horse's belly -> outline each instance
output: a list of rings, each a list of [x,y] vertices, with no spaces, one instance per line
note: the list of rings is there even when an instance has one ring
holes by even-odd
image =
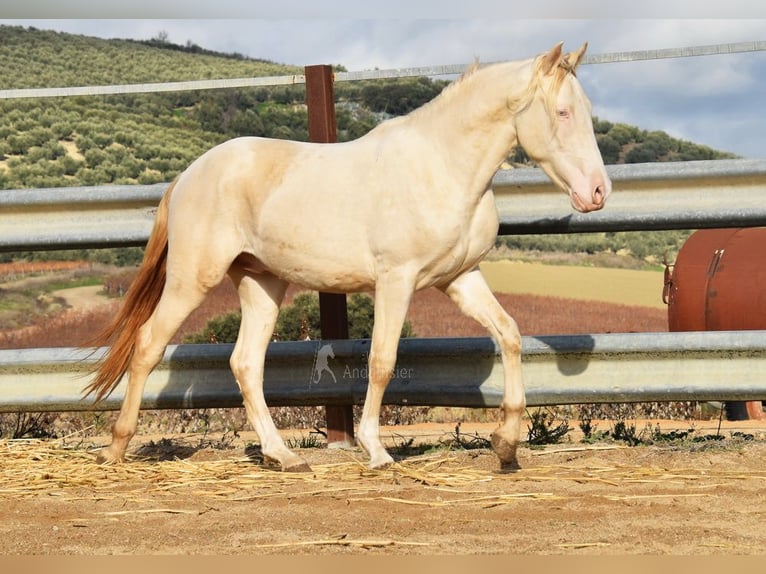
[[[366,258],[350,259],[347,253],[324,253],[308,250],[297,252],[276,245],[274,249],[266,249],[259,258],[269,272],[292,284],[319,291],[344,293],[371,290],[374,286],[373,276],[364,264]]]

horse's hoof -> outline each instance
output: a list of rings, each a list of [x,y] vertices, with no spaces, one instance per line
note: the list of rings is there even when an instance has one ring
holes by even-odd
[[[283,472],[289,472],[304,473],[313,472],[310,466],[306,461],[302,461],[286,466],[282,468]]]
[[[394,464],[393,460],[391,461],[384,461],[373,465],[371,462],[369,466],[370,470],[385,470],[389,468]]]
[[[493,450],[501,461],[501,469],[506,472],[520,469],[517,459],[517,445],[510,442],[495,432],[491,436],[491,442]]]
[[[508,474],[517,472],[521,470],[522,468],[517,460],[507,461],[502,461],[501,459],[499,473],[504,474]]]
[[[370,458],[369,468],[372,470],[384,470],[388,468],[394,464],[394,461],[392,457],[386,453],[386,456],[381,456],[376,459]]]
[[[115,455],[113,453],[109,447],[104,447],[97,453],[96,457],[96,461],[98,464],[105,465],[119,463],[124,461],[124,457]]]

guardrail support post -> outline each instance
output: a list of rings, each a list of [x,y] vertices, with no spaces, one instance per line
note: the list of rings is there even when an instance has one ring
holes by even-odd
[[[318,143],[335,143],[337,139],[336,121],[333,88],[333,74],[332,67],[328,65],[305,66],[306,88],[306,99],[308,111],[308,128],[310,141]],[[347,301],[345,294],[319,293],[321,335],[323,339],[348,339]],[[341,406],[325,406],[328,447],[340,448],[354,446],[353,405],[343,405]]]

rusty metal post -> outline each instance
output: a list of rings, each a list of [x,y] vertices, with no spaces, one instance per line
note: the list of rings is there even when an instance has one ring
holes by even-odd
[[[318,143],[336,143],[337,134],[333,87],[333,74],[332,67],[328,65],[305,66],[306,88],[306,99],[308,111],[308,122],[309,140]],[[323,339],[348,339],[347,299],[344,294],[319,293],[321,335]],[[354,446],[353,410],[351,404],[341,406],[325,406],[328,447],[340,448]]]

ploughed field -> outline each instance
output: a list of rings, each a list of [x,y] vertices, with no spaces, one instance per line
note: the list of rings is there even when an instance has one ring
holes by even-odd
[[[661,299],[662,272],[496,261],[483,263],[482,269],[501,303],[517,321],[523,335],[621,332],[650,332],[667,330],[667,314]],[[119,303],[119,298],[108,298],[100,294],[100,287],[91,285],[47,293],[37,297],[36,305],[50,304],[52,313],[42,312],[22,328],[0,328],[0,348],[15,348],[73,346],[81,344],[98,331],[113,314]],[[445,295],[433,288],[415,294],[408,316],[418,337],[486,336],[486,331],[474,321],[465,317]],[[236,293],[228,280],[224,280],[182,326],[172,342],[180,343],[185,335],[202,330],[211,317],[239,309]],[[111,293],[124,292],[131,278],[123,273],[109,282]],[[21,280],[3,283],[0,277],[0,286],[4,298],[9,299]],[[286,304],[297,292],[290,289]],[[0,304],[0,318],[4,312]]]

